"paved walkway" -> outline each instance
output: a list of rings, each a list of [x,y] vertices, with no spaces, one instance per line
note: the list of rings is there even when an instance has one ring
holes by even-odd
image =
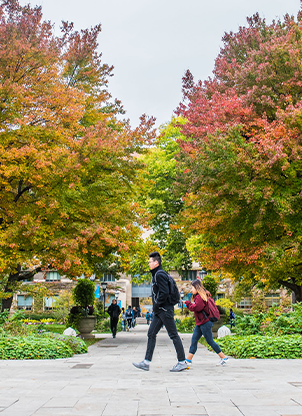
[[[240,360],[230,359],[226,367],[216,367],[217,355],[208,351],[200,345],[191,369],[180,373],[170,373],[169,369],[177,362],[173,346],[164,329],[160,332],[153,360],[149,372],[138,370],[130,363],[143,359],[145,354],[147,325],[139,325],[131,332],[118,333],[117,339],[113,339],[107,334],[105,339],[91,346],[88,354],[76,356],[69,359],[37,361],[0,361],[0,414],[4,416],[138,416],[253,416],[302,415],[302,360]],[[187,353],[191,334],[181,335]]]

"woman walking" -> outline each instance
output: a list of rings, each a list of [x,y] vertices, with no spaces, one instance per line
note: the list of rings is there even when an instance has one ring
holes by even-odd
[[[208,297],[211,294],[205,289],[200,280],[194,280],[191,284],[191,291],[193,295],[193,302],[187,301],[185,303],[188,309],[194,312],[195,320],[195,328],[192,336],[191,345],[189,351],[188,357],[186,361],[190,364],[195,353],[196,353],[197,349],[198,342],[202,335],[203,335],[206,341],[213,349],[217,353],[220,358],[218,365],[225,365],[228,358],[224,355],[219,346],[213,339],[212,329],[213,323],[209,320],[208,316],[210,312],[208,302]]]

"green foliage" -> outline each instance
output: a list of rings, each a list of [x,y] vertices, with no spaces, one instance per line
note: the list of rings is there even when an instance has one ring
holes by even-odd
[[[265,301],[265,295],[263,291],[264,290],[258,290],[257,288],[253,288],[252,291],[252,308],[251,308],[253,313],[264,313],[267,309]]]
[[[242,316],[236,313],[236,326],[231,330],[240,335],[250,335],[255,334],[276,335],[274,336],[289,334],[302,334],[302,303],[293,305],[293,311],[285,311],[279,306],[273,306],[265,313],[246,314]]]
[[[63,342],[70,347],[74,354],[80,354],[87,353],[88,349],[86,344],[81,338],[77,337],[60,334],[50,332],[46,332],[48,333],[43,334],[43,337],[48,337],[52,339],[58,340]]]
[[[9,359],[14,360],[39,359],[54,359],[71,357],[73,353],[72,349],[65,343],[57,339],[52,339],[40,337],[33,337],[29,336],[25,337],[15,336],[5,336],[0,338],[0,359],[5,360]]]
[[[54,304],[54,315],[56,319],[64,323],[65,323],[66,320],[71,307],[73,304],[72,297],[72,293],[69,291],[65,290],[60,293],[59,297],[56,298]]]
[[[93,305],[94,304],[95,296],[94,291],[95,293],[95,286],[93,282],[86,278],[82,278],[84,279],[79,279],[77,284],[73,290],[73,297],[75,304],[80,306],[85,309],[89,306]]]
[[[5,310],[2,312],[0,312],[0,325],[4,324],[3,323],[7,321],[9,314],[9,310]]]
[[[232,328],[232,331],[236,331],[237,334],[244,335],[260,334],[260,329],[263,318],[264,320],[264,315],[262,314],[258,314],[254,315],[246,314],[247,315],[240,316],[236,316],[236,324],[235,328]]]
[[[178,332],[183,333],[191,333],[194,331],[195,325],[195,320],[193,316],[189,316],[182,319],[177,318],[175,319],[177,330]]]
[[[246,337],[234,336],[227,336],[219,339],[219,344],[222,350],[226,355],[230,355],[236,358],[264,358],[287,359],[302,359],[302,335],[266,336],[256,335],[244,336]]]
[[[215,301],[215,303],[216,305],[228,310],[234,307],[234,302],[227,298],[221,298]]]
[[[152,148],[142,159],[147,169],[143,173],[143,178],[146,183],[146,187],[140,198],[140,203],[143,208],[147,210],[149,217],[148,222],[153,232],[150,238],[152,243],[158,246],[158,250],[164,254],[163,259],[163,267],[167,270],[177,270],[181,276],[183,271],[190,270],[192,266],[192,261],[186,247],[186,238],[182,229],[178,223],[178,216],[184,206],[181,196],[175,192],[175,181],[177,176],[178,168],[176,156],[179,150],[178,140],[181,136],[179,125],[183,125],[186,121],[182,117],[177,117],[168,124],[162,127],[160,133],[156,147]]]
[[[100,333],[111,333],[110,322],[110,318],[104,318],[106,319],[99,320],[96,325],[96,331]],[[117,332],[123,331],[122,330],[122,324],[120,320],[119,321],[117,325]]]
[[[77,308],[73,307],[75,308],[72,308],[66,319],[66,327],[70,327],[76,330],[78,330],[80,322],[83,316],[84,316],[83,311],[82,309]]]
[[[213,299],[216,296],[218,287],[218,283],[215,278],[215,277],[210,274],[207,274],[203,279],[202,283],[206,290],[208,290],[211,294]]]

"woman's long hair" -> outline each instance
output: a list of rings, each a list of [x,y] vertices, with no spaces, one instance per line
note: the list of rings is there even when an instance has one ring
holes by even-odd
[[[195,288],[197,292],[206,303],[208,299],[208,297],[210,294],[204,287],[201,282],[200,280],[195,280],[193,281],[192,281],[191,285]]]

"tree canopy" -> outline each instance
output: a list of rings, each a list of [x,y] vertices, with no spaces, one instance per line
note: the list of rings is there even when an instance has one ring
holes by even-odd
[[[186,194],[183,221],[188,230],[190,253],[208,269],[229,272],[237,279],[257,280],[271,289],[282,285],[294,291],[297,300],[302,301],[302,256],[301,243],[302,235],[301,220],[302,150],[301,145],[302,121],[301,57],[302,15],[300,11],[296,19],[287,15],[281,20],[268,24],[256,14],[248,20],[248,27],[240,27],[237,33],[224,34],[224,45],[215,63],[213,78],[195,83],[192,74],[188,71],[183,80],[184,99],[177,112],[188,120],[181,130],[186,139],[180,140],[181,152],[181,162],[184,168],[184,173],[178,184]]]
[[[177,176],[180,174],[176,156],[179,152],[179,146],[178,141],[182,136],[180,132],[180,126],[186,122],[179,116],[160,128],[156,145],[150,149],[141,159],[145,165],[145,170],[142,171],[143,176],[144,190],[141,194],[140,199],[141,206],[145,209],[148,214],[148,224],[152,231],[150,238],[151,242],[156,245],[163,255],[163,266],[168,270],[177,270],[180,275],[184,275],[192,266],[192,262],[186,247],[186,240],[183,232],[183,228],[178,219],[184,205],[181,194],[177,191],[175,184]]]
[[[113,68],[102,62],[97,40],[102,25],[79,31],[74,30],[72,23],[62,22],[61,36],[55,36],[52,24],[43,20],[41,7],[22,6],[15,0],[4,0],[0,7],[0,221],[0,277],[4,292],[10,292],[14,282],[27,278],[39,270],[51,267],[70,277],[94,273],[96,265],[105,260],[111,255],[129,249],[128,242],[136,239],[140,232],[135,201],[141,164],[137,156],[153,140],[152,119],[142,116],[140,126],[132,131],[127,121],[118,116],[123,110],[119,101],[113,101],[106,87]]]

